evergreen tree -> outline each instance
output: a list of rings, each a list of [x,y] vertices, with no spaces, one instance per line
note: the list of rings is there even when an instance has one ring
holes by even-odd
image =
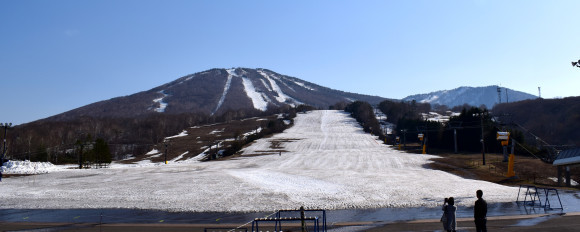
[[[111,163],[112,161],[112,157],[111,153],[109,149],[108,143],[104,140],[100,138],[95,141],[95,144],[92,151],[94,158],[93,162],[99,164]]]

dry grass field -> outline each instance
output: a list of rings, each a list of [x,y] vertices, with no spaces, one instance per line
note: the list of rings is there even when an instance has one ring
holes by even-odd
[[[507,178],[506,175],[508,167],[508,162],[502,162],[503,158],[503,154],[485,154],[486,162],[484,166],[482,162],[483,158],[481,153],[458,154],[441,152],[437,154],[440,158],[433,159],[434,163],[429,164],[430,168],[441,170],[461,176],[466,178],[483,180],[500,184],[515,186],[522,184],[531,184],[541,186],[557,187],[557,183],[552,179],[557,177],[557,168],[552,165],[535,158],[520,156],[516,156],[515,160],[514,169],[516,176],[515,178]],[[580,167],[575,167],[571,169],[571,178],[577,182],[580,182]],[[578,189],[580,186],[572,186],[572,188]]]

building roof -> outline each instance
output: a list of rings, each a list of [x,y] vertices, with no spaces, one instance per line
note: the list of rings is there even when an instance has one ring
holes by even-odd
[[[574,149],[570,149],[562,151],[561,151],[556,159],[553,163],[554,166],[566,165],[575,164],[580,164],[580,148],[576,148]]]

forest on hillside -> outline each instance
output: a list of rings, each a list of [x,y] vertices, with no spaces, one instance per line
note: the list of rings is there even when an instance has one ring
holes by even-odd
[[[516,123],[521,126],[526,130],[552,145],[575,146],[580,146],[580,97],[569,97],[560,99],[545,99],[539,98],[537,99],[496,105],[493,109],[493,113],[502,119],[505,124]],[[533,140],[528,141],[533,143]]]
[[[554,158],[556,148],[560,150],[580,145],[580,97],[559,99],[538,99],[497,105],[491,110],[480,107],[469,106],[463,105],[459,116],[452,117],[445,123],[423,120],[420,113],[427,113],[434,109],[428,104],[413,102],[382,101],[377,108],[387,115],[387,121],[396,124],[395,134],[407,143],[420,142],[417,134],[422,133],[427,138],[427,146],[431,148],[453,151],[455,144],[453,133],[457,132],[457,146],[460,151],[478,152],[482,150],[481,137],[484,141],[483,148],[485,152],[502,152],[502,148],[496,137],[497,131],[506,131],[511,132],[511,138],[515,139],[520,145],[516,146],[516,154],[533,155],[549,160]],[[453,111],[458,110],[455,106]]]
[[[77,163],[79,150],[92,151],[87,147],[93,147],[97,143],[104,143],[112,155],[112,159],[118,159],[128,154],[139,155],[150,151],[152,146],[162,142],[166,137],[178,134],[186,128],[202,125],[218,123],[223,123],[246,118],[300,111],[304,106],[293,108],[289,106],[270,109],[264,112],[255,110],[229,110],[218,116],[198,113],[166,114],[157,112],[133,118],[91,117],[85,116],[68,120],[42,120],[13,127],[7,130],[7,158],[20,160],[47,161],[57,164],[64,163]],[[80,148],[87,146],[84,150]]]

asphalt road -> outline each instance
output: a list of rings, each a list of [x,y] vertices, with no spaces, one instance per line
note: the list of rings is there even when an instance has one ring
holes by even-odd
[[[107,224],[83,223],[34,223],[12,222],[0,222],[1,231],[81,231],[118,232],[122,231],[127,232],[137,231],[141,232],[174,231],[178,232],[182,231],[197,232],[204,231],[205,228],[236,228],[240,224],[124,224]],[[488,231],[577,231],[580,226],[580,213],[568,213],[564,214],[544,214],[488,217]],[[370,231],[374,232],[381,231],[441,231],[442,227],[440,221],[433,219],[424,220],[406,221],[389,223],[373,222],[352,222],[336,223],[329,227],[329,231]],[[470,218],[458,218],[458,231],[475,231],[473,220]],[[300,231],[298,224],[293,223],[283,227],[283,231]],[[211,229],[207,232],[227,231],[227,229]],[[272,231],[272,229],[265,228],[260,231]],[[251,224],[244,227],[251,231]]]

